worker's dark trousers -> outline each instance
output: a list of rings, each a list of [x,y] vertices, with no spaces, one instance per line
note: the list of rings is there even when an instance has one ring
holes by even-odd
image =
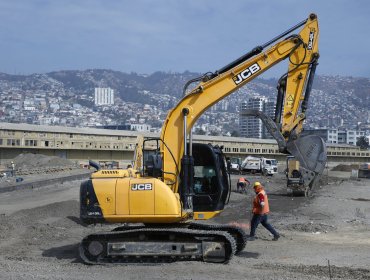
[[[261,215],[257,214],[253,214],[253,216],[251,222],[251,227],[250,236],[253,237],[255,236],[255,232],[260,222],[274,237],[276,236],[280,236],[279,235],[272,225],[268,223],[268,216],[267,214]]]

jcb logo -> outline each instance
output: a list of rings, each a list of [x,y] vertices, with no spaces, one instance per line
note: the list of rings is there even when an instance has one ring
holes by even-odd
[[[233,78],[234,81],[236,85],[238,85],[246,79],[248,78],[260,70],[261,70],[260,65],[259,67],[258,63],[255,63],[253,64],[234,77]]]
[[[134,191],[141,191],[152,190],[152,184],[150,183],[146,183],[144,184],[132,184],[131,186],[131,190]]]
[[[309,40],[307,48],[308,50],[312,50],[313,48],[314,35],[314,31],[310,31],[309,38]]]

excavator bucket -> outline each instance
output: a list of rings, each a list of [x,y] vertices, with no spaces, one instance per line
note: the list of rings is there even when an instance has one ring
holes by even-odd
[[[316,135],[310,135],[301,137],[295,140],[288,140],[286,144],[286,150],[300,162],[300,170],[306,186],[312,189],[317,183],[324,170],[326,163],[327,159],[327,155],[326,146],[322,138]]]
[[[320,178],[326,165],[327,155],[326,146],[323,139],[316,135],[311,135],[299,137],[294,140],[290,140],[286,141],[276,124],[271,118],[262,112],[255,109],[245,109],[240,113],[245,116],[253,116],[261,119],[267,129],[277,142],[280,152],[284,153],[288,153],[295,157],[300,163],[300,171],[304,180],[304,185],[310,189],[313,188]]]

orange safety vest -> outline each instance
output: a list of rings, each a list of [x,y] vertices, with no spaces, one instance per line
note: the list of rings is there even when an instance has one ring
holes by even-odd
[[[269,213],[269,204],[267,195],[265,191],[263,190],[261,190],[255,197],[253,201],[253,207],[252,211],[254,214],[258,214],[261,215]],[[258,196],[260,194],[262,194],[264,197],[264,203],[265,203],[263,207],[261,207],[260,202]]]
[[[247,182],[244,177],[240,177],[242,178],[239,178],[238,183],[246,183]]]

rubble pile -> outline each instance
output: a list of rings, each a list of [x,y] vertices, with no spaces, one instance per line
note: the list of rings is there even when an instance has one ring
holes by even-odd
[[[344,164],[340,164],[336,166],[331,169],[331,171],[339,171],[350,172],[354,169],[359,169],[359,164],[354,164],[348,165]]]
[[[15,164],[15,168],[18,176],[19,175],[39,174],[44,173],[51,173],[71,170],[77,167],[73,161],[55,156],[49,156],[41,154],[24,153],[19,155],[12,160]]]

